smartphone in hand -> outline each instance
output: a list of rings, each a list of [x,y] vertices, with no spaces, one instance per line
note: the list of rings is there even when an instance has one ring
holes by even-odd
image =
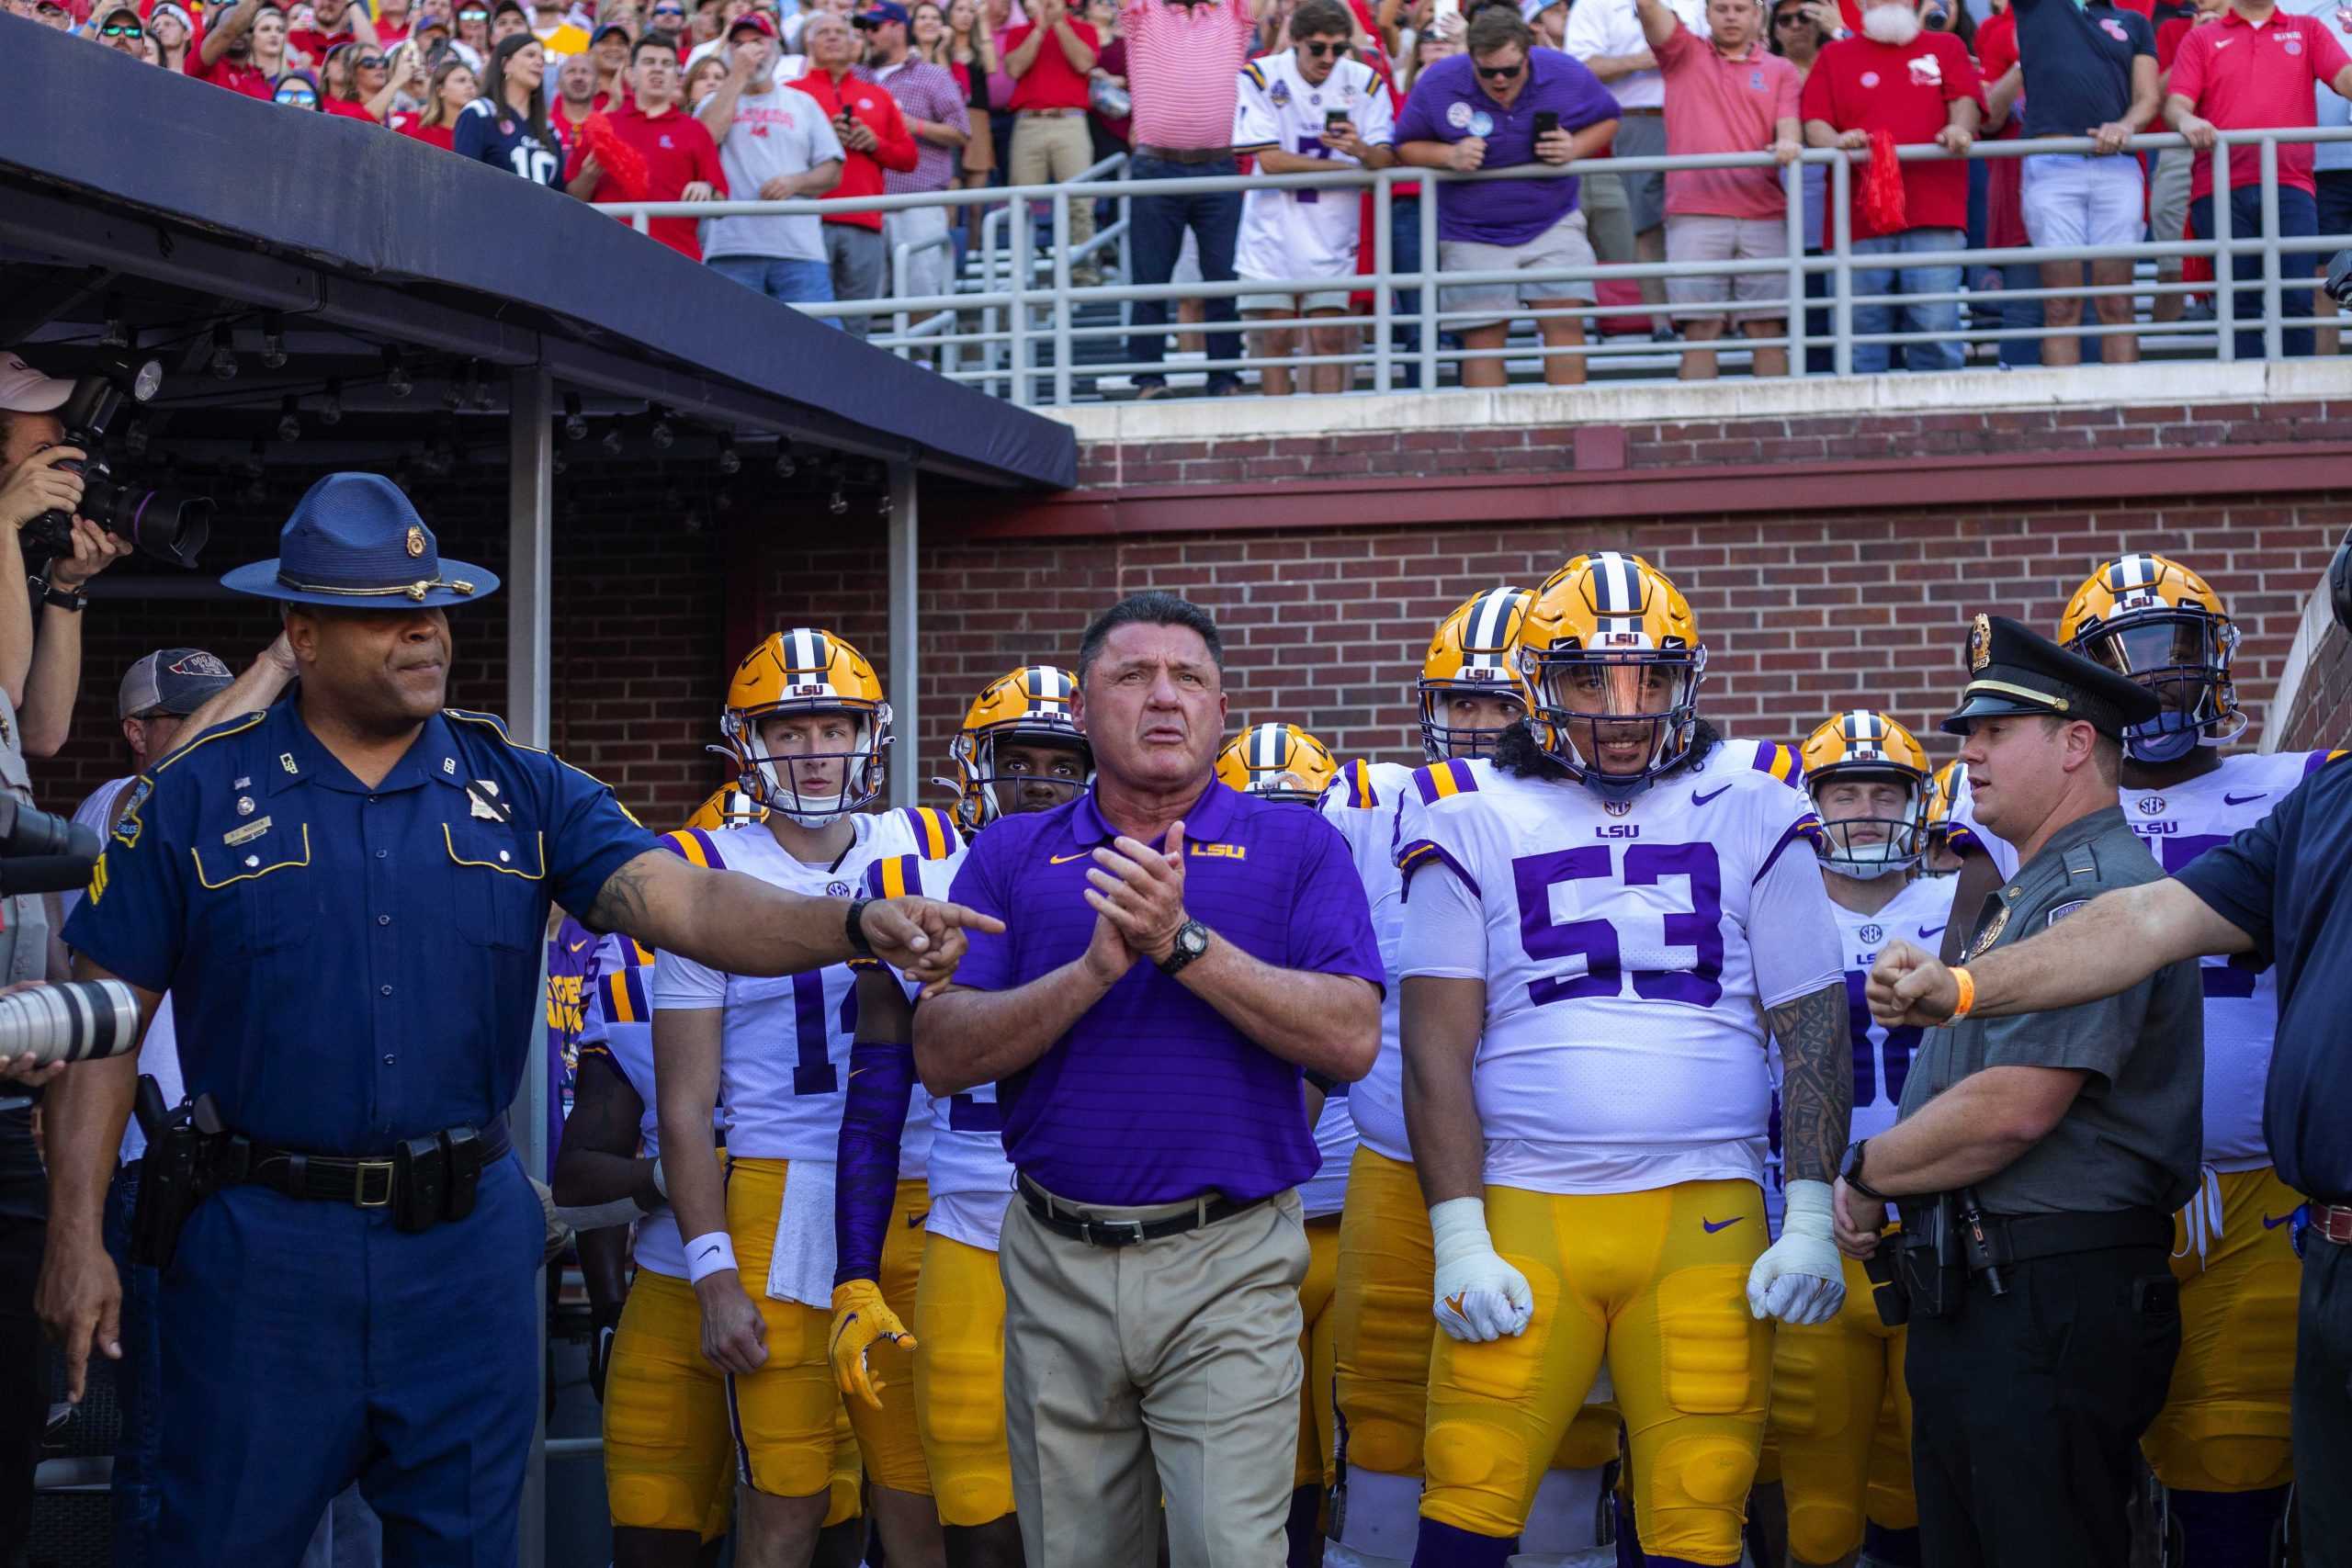
[[[1559,117],[1556,111],[1540,110],[1535,113],[1533,124],[1535,138],[1540,139],[1559,130]]]

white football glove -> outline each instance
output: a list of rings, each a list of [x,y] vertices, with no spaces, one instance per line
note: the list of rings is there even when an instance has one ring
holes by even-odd
[[[1747,1300],[1755,1318],[1772,1317],[1791,1325],[1807,1326],[1824,1324],[1839,1314],[1846,1291],[1841,1259],[1832,1238],[1831,1213],[1832,1189],[1820,1180],[1792,1179],[1785,1184],[1786,1209],[1781,1236],[1754,1263],[1747,1285]]]
[[[1430,1208],[1434,1256],[1434,1316],[1448,1336],[1464,1342],[1486,1342],[1523,1333],[1532,1317],[1532,1293],[1525,1276],[1495,1253],[1487,1228],[1483,1199],[1467,1197],[1442,1201]]]

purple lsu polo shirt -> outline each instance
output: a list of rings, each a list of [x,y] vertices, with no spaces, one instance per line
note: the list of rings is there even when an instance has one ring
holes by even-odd
[[[1301,1070],[1247,1039],[1204,1000],[1147,960],[1137,962],[1037,1063],[1001,1084],[1006,1152],[1019,1170],[1059,1197],[1116,1207],[1177,1202],[1213,1190],[1245,1202],[1295,1186],[1315,1173],[1319,1158],[1301,1102]],[[1186,825],[1185,901],[1189,914],[1258,959],[1283,968],[1355,976],[1383,986],[1384,972],[1364,893],[1343,839],[1317,811],[1251,798],[1215,782],[1182,817]],[[1115,839],[1091,790],[1055,810],[1000,819],[977,837],[953,885],[955,900],[1006,920],[1003,935],[974,934],[955,982],[985,991],[1017,988],[1081,956],[1098,919],[1084,898],[1092,850]]]

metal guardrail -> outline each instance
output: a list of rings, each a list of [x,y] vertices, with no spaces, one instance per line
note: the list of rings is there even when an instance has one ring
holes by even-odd
[[[835,318],[891,316],[895,329],[868,340],[904,356],[935,353],[940,373],[1026,404],[1068,405],[1106,379],[1134,375],[1348,366],[1351,386],[1368,368],[1372,390],[1398,389],[1408,363],[1419,387],[1436,388],[1442,367],[1484,359],[1568,359],[1672,372],[1679,355],[1694,348],[1732,360],[1758,349],[1787,349],[1791,378],[1809,375],[1808,350],[1827,350],[1832,374],[1851,375],[1858,344],[1994,344],[2011,340],[2162,334],[2176,349],[2236,360],[2240,294],[2259,291],[2263,358],[2282,358],[2284,331],[2333,323],[2333,315],[2286,312],[2286,295],[2316,288],[2315,267],[2290,271],[2290,258],[2324,254],[2346,243],[2345,236],[2278,237],[2278,151],[2280,145],[2352,141],[2352,127],[2221,131],[2220,146],[2257,146],[2263,232],[2245,239],[2233,233],[2230,158],[2214,155],[2213,235],[2115,246],[1978,248],[1894,256],[1853,250],[1849,199],[1859,152],[1811,148],[1785,167],[1767,152],[1617,158],[1463,174],[1419,167],[1138,181],[1106,178],[1123,160],[1106,160],[1068,184],[854,198],[607,204],[604,209],[641,230],[655,217],[814,216],[934,208],[982,208],[977,284],[946,294],[798,305],[805,312]],[[1396,269],[1392,221],[1396,186],[1679,170],[1777,168],[1787,197],[1788,256],[1751,262],[1662,262],[1474,272],[1439,270],[1436,201],[1418,201],[1421,267]],[[1271,189],[1372,191],[1373,270],[1347,277],[1075,287],[1072,273],[1115,246],[1120,276],[1131,278],[1128,205],[1136,198]],[[1645,339],[1475,349],[1446,345],[1444,337],[1464,320],[1492,321],[1493,309],[1446,310],[1439,290],[1478,283],[1589,283],[1781,273],[1791,302],[1781,334],[1658,345]],[[1089,309],[1165,301],[1338,288],[1372,297],[1368,313],[1255,321],[1217,330],[1372,329],[1357,349],[1343,354],[1080,363],[1080,344],[1137,336],[1133,323],[1080,321]],[[2149,263],[2184,256],[2233,259],[2233,287],[2138,278],[2127,285],[1991,289],[1921,295],[1857,293],[1855,273],[1957,266],[1962,269],[2064,261]],[[1954,303],[1982,310],[2004,302],[2119,295],[2134,299],[2133,321],[2104,324],[2088,303],[2072,326],[1997,327],[1963,320],[1955,333],[1856,332],[1857,310]],[[1976,141],[1965,157],[1990,160],[2093,152],[2090,138]],[[2140,299],[2211,293],[2211,322],[2139,320]],[[1826,167],[1823,249],[1804,253],[1804,167]],[[1514,321],[1650,314],[1650,306],[1599,303],[1513,311]],[[1117,201],[1121,217],[1081,246],[1070,242],[1072,202]],[[1736,300],[1662,308],[1678,318],[1743,313],[1755,306]],[[2120,157],[2187,147],[2177,133],[2137,136]],[[1896,148],[1900,162],[1950,160],[1941,147],[1925,143]],[[1204,327],[1173,321],[1141,332],[1169,342]],[[1027,245],[1030,213],[1050,210],[1049,240]],[[903,288],[907,255],[893,257],[893,282]],[[1419,296],[1411,311],[1398,308],[1401,294]],[[1808,314],[1826,316],[1826,333],[1811,326]],[[1409,350],[1398,329],[1414,328]]]

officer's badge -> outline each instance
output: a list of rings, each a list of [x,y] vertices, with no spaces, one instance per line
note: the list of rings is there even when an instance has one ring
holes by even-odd
[[[1973,960],[1991,949],[2001,936],[2009,915],[2009,908],[2004,904],[1970,945],[1964,956],[1964,960]]]
[[[1989,618],[1986,614],[1980,613],[1974,616],[1966,644],[1966,655],[1971,674],[1984,671],[1991,661],[1991,641],[1992,634]]]
[[[413,558],[422,558],[425,549],[425,539],[422,526],[413,525],[406,530],[405,549],[408,556]]]
[[[2052,926],[2083,909],[2091,901],[2087,899],[2075,899],[2055,907],[2049,911],[2046,919],[2046,926]]]

